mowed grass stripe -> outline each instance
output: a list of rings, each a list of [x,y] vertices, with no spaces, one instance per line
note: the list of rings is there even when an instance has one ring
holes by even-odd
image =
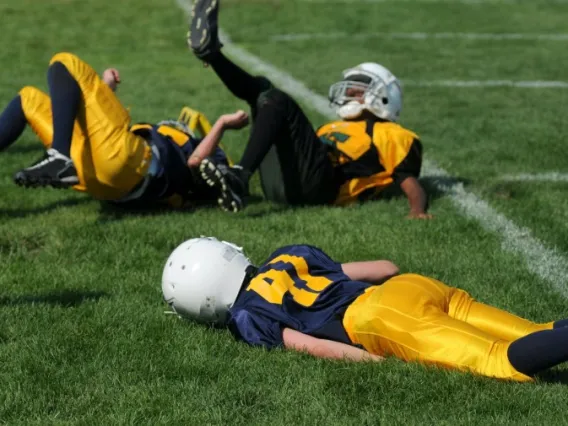
[[[523,33],[482,33],[460,32],[357,32],[335,32],[331,31],[320,33],[286,33],[271,35],[269,38],[271,42],[292,42],[308,40],[332,40],[337,39],[364,40],[376,38],[381,39],[406,39],[420,41],[425,41],[433,39],[456,40],[454,39],[467,40],[515,41],[551,41],[564,42],[568,41],[568,34],[564,33],[539,34]]]
[[[521,5],[529,3],[540,4],[568,4],[568,0],[296,0],[297,2],[302,3],[327,4],[354,4],[359,3],[363,4],[368,3],[374,4],[391,3],[414,3],[418,4],[422,3],[439,4],[456,4],[479,5],[489,4],[498,5],[502,4],[505,5],[515,5],[513,4]]]

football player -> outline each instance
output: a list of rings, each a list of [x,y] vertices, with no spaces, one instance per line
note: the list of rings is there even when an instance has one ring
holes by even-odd
[[[0,115],[0,150],[5,149],[18,139],[28,123],[47,149],[44,157],[29,167],[17,172],[13,179],[19,185],[27,187],[50,186],[58,188],[70,187],[88,193],[96,199],[118,203],[128,207],[165,202],[174,206],[181,206],[188,201],[216,200],[220,195],[202,180],[198,168],[202,158],[210,156],[221,165],[228,165],[227,155],[218,146],[224,130],[241,128],[248,123],[248,115],[243,111],[221,116],[202,140],[194,137],[188,124],[180,121],[165,121],[154,125],[146,124],[130,125],[130,114],[121,104],[114,92],[121,80],[117,69],[107,69],[100,78],[92,67],[73,54],[59,52],[51,60],[47,74],[49,95],[33,87],[24,87]],[[207,121],[194,111],[195,115],[187,120]]]
[[[568,320],[537,324],[491,306],[476,301],[463,290],[448,286],[437,280],[414,274],[398,274],[398,268],[390,261],[380,260],[339,264],[319,249],[308,245],[293,245],[278,249],[259,267],[253,266],[240,248],[231,243],[203,237],[186,241],[176,248],[167,261],[162,276],[162,289],[165,302],[181,317],[219,326],[227,326],[236,338],[254,346],[269,348],[282,347],[325,358],[345,358],[356,361],[370,360],[379,361],[388,356],[470,372],[485,376],[516,381],[531,381],[534,374],[568,360]]]
[[[418,180],[422,159],[422,145],[417,135],[396,123],[402,110],[402,91],[398,80],[387,68],[375,63],[363,63],[344,72],[342,80],[331,86],[329,93],[330,101],[336,108],[339,119],[315,130],[296,102],[287,93],[275,88],[266,77],[253,77],[226,58],[221,51],[222,46],[218,36],[218,20],[219,0],[197,0],[194,4],[192,20],[188,37],[188,44],[198,58],[210,65],[228,89],[236,96],[249,104],[254,122],[249,141],[240,162],[234,167],[216,164],[215,160],[205,160],[200,167],[204,177],[209,184],[224,189],[225,198],[218,200],[222,208],[236,210],[235,205],[241,205],[243,196],[247,195],[250,176],[258,169],[260,173],[263,192],[268,200],[294,205],[319,204],[344,205],[376,196],[389,186],[399,187],[407,196],[410,206],[410,216],[416,218],[430,218],[426,212],[427,196]]]

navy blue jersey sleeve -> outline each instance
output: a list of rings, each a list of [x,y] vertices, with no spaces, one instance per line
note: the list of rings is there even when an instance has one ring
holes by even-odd
[[[231,313],[231,318],[228,324],[229,329],[236,338],[245,342],[253,346],[259,346],[271,349],[283,345],[283,335],[281,325],[275,321],[243,309]]]
[[[317,247],[303,244],[305,245],[294,245],[282,247],[271,254],[269,258],[264,262],[262,268],[266,266],[274,259],[282,255],[290,255],[304,258],[310,266],[310,271],[313,273],[325,274],[326,273],[338,273],[343,274],[341,263],[337,262],[327,255],[324,251]]]

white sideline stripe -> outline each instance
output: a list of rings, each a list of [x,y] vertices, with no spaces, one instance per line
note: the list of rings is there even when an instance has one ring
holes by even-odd
[[[488,203],[475,195],[465,190],[461,183],[444,183],[452,180],[450,175],[430,161],[426,160],[423,165],[423,169],[427,175],[439,178],[435,184],[437,189],[446,193],[454,205],[468,218],[477,220],[483,228],[494,233],[501,238],[501,245],[503,250],[520,255],[524,258],[529,271],[546,281],[564,297],[568,299],[568,288],[565,283],[568,282],[568,261],[559,253],[555,250],[547,247],[532,235],[531,231],[526,228],[520,228],[507,218],[490,207]],[[232,43],[227,35],[223,34],[224,51],[236,61],[254,69],[255,72],[269,74],[272,81],[298,99],[302,100],[314,110],[329,118],[335,118],[335,113],[330,109],[327,99],[313,92],[290,75],[280,70]],[[184,0],[175,1],[185,12],[190,13],[192,7]]]
[[[477,33],[455,32],[439,32],[435,33],[415,32],[381,32],[359,33],[337,32],[328,32],[324,33],[294,33],[278,34],[270,36],[270,41],[281,42],[290,42],[310,40],[361,39],[379,38],[390,39],[401,39],[420,40],[443,39],[484,40],[488,40],[497,41],[501,40],[540,41],[568,41],[568,33],[562,33],[542,34],[520,33]]]
[[[540,89],[555,88],[560,89],[564,89],[568,88],[568,82],[562,81],[523,81],[501,80],[471,80],[467,81],[459,80],[445,80],[425,81],[403,80],[401,85],[409,87],[453,87],[470,88],[493,87],[510,87],[517,88]]]
[[[327,4],[344,4],[367,3],[374,3],[378,4],[385,3],[411,3],[452,4],[461,4],[474,5],[493,4],[497,5],[502,4],[506,5],[515,4],[519,5],[535,3],[544,5],[549,4],[567,4],[568,0],[296,0],[297,2],[302,3]]]
[[[477,220],[483,228],[494,233],[501,238],[501,246],[504,251],[514,253],[523,257],[526,263],[528,270],[550,284],[555,290],[565,298],[568,298],[568,289],[566,285],[568,276],[568,263],[565,257],[553,248],[546,247],[542,242],[532,235],[531,229],[519,227],[504,215],[495,211],[486,201],[465,190],[462,183],[453,183],[446,185],[439,183],[435,186],[440,190],[448,194],[454,205],[458,206],[466,217]],[[449,177],[446,171],[438,168],[429,162],[426,169],[428,174],[445,178]]]
[[[547,172],[545,173],[538,173],[536,174],[524,173],[513,175],[505,175],[498,178],[503,181],[512,182],[568,182],[568,173],[556,172]]]

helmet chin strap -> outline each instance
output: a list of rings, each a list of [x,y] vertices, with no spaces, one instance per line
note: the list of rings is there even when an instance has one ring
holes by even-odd
[[[366,106],[356,101],[351,101],[341,106],[337,110],[337,114],[343,119],[354,119],[359,117],[362,113]]]

